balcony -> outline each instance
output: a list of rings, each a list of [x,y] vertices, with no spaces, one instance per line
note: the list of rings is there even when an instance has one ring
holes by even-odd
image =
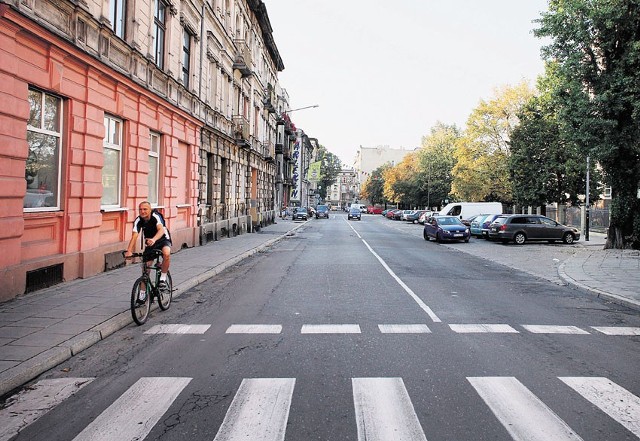
[[[276,113],[275,103],[276,105],[276,96],[275,91],[272,85],[268,83],[268,87],[264,89],[265,98],[263,100],[264,108],[270,113]]]
[[[236,48],[236,52],[234,62],[232,66],[234,70],[238,70],[241,72],[242,78],[245,78],[252,75],[252,59],[251,52],[250,48],[244,39],[235,39],[234,44]]]
[[[234,115],[232,119],[233,123],[233,134],[237,144],[243,147],[250,147],[250,127],[249,122],[247,118],[241,115]]]

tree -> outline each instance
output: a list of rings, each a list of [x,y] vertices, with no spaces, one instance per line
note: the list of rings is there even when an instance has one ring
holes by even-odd
[[[459,140],[455,153],[456,164],[453,169],[452,196],[460,200],[477,201],[498,201],[509,204],[512,200],[512,194],[508,163],[510,153],[509,142],[511,133],[518,123],[518,114],[534,93],[526,81],[514,86],[506,86],[496,91],[495,96],[489,101],[481,100],[479,106],[474,110],[468,119],[464,136]]]
[[[326,200],[328,190],[335,182],[341,170],[341,165],[342,163],[337,156],[327,150],[324,146],[320,145],[318,149],[317,158],[316,160],[321,161],[320,177],[319,184],[319,193],[321,200]]]
[[[558,73],[563,85],[557,98],[560,105],[558,113],[567,137],[582,149],[584,155],[598,162],[603,169],[605,182],[612,188],[611,219],[606,248],[640,248],[640,200],[637,195],[640,184],[640,5],[637,0],[550,0],[548,12],[542,14],[535,34],[540,37],[549,37],[552,42],[543,49],[543,57],[558,62]]]
[[[454,152],[456,144],[461,135],[459,129],[454,125],[448,125],[438,122],[431,130],[430,135],[422,138],[422,149],[418,153],[418,176],[420,195],[419,205],[428,207],[440,206],[449,196],[451,190],[452,176],[452,170],[455,164]]]
[[[417,194],[419,186],[418,181],[416,153],[408,153],[398,165],[387,169],[383,172],[384,184],[384,197],[388,200],[396,202],[400,205],[411,206],[418,204],[418,198]]]
[[[545,74],[538,79],[539,95],[532,98],[519,115],[519,124],[511,133],[509,165],[512,183],[514,202],[524,206],[543,206],[550,202],[556,202],[560,205],[570,202],[574,205],[578,203],[578,194],[584,194],[586,185],[586,159],[577,145],[564,137],[562,127],[558,118],[554,97],[558,92],[557,88],[561,84],[558,80],[556,63],[547,63]],[[598,197],[599,174],[593,166],[591,171],[590,194]]]
[[[392,167],[388,163],[381,166],[374,170],[371,174],[365,181],[361,189],[361,197],[369,200],[372,204],[385,203],[387,201],[384,196],[384,171]]]

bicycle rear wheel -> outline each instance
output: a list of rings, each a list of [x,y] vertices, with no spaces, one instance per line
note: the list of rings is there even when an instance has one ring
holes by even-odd
[[[149,315],[151,303],[150,293],[151,289],[148,282],[145,277],[139,277],[134,283],[131,294],[131,311],[133,319],[137,325],[143,325],[146,321]],[[144,286],[146,290],[146,295],[143,301],[139,299],[142,286]]]
[[[166,282],[168,287],[166,292],[161,291],[163,290],[158,290],[158,303],[161,310],[166,311],[170,306],[172,299],[172,295],[173,287],[172,280],[170,272],[168,272]]]

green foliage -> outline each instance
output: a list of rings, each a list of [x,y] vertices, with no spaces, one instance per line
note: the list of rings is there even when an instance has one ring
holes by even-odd
[[[392,167],[388,163],[382,166],[381,166],[374,170],[364,183],[361,189],[361,196],[364,198],[369,200],[373,204],[381,204],[387,202],[386,198],[384,196],[384,171]]]
[[[535,35],[551,38],[551,42],[543,51],[546,58],[557,62],[560,86],[556,98],[558,115],[564,136],[581,148],[583,158],[588,155],[603,168],[605,182],[612,187],[611,219],[607,247],[623,248],[628,247],[640,248],[640,201],[637,197],[640,179],[640,5],[637,0],[549,0],[549,11],[542,15]]]
[[[326,200],[328,190],[336,181],[341,169],[341,161],[337,156],[327,150],[324,146],[320,145],[318,151],[316,160],[322,161],[320,173],[319,187],[319,192],[321,200]]]
[[[454,154],[456,143],[461,136],[458,128],[454,125],[448,125],[438,122],[431,130],[430,135],[423,138],[422,143],[422,148],[418,153],[418,170],[417,177],[418,187],[416,206],[425,207],[443,206],[444,200],[449,198],[452,181],[452,170],[455,164]]]
[[[512,203],[512,193],[509,169],[509,158],[510,154],[509,143],[511,133],[519,122],[518,114],[533,95],[533,91],[525,81],[515,86],[508,86],[496,91],[495,96],[489,101],[482,100],[476,109],[474,109],[468,120],[464,136],[459,140],[455,152],[456,164],[453,169],[452,195],[455,199],[470,201],[499,201],[505,203]]]

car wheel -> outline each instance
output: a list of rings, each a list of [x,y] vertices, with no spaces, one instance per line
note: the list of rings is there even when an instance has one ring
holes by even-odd
[[[564,234],[563,238],[563,242],[566,244],[573,244],[575,239],[573,235],[573,234],[570,233],[568,232]]]
[[[436,237],[435,238],[437,243],[441,243],[442,241],[440,237],[439,233],[436,233]]]
[[[469,242],[469,238],[468,238],[463,241],[466,243],[468,243]]]
[[[423,233],[423,237],[425,241],[429,241],[430,240],[428,235],[424,230]]]
[[[516,233],[514,237],[514,242],[519,245],[521,245],[525,243],[526,241],[526,237],[524,233],[520,232],[518,233]]]

